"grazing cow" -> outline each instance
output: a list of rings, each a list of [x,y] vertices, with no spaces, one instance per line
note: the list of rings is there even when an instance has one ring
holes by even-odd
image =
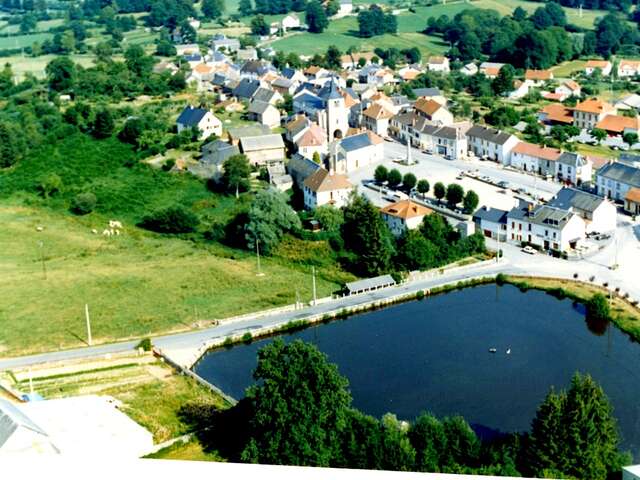
[[[45,228],[41,226],[37,226],[36,229],[38,232],[42,232],[44,229]]]
[[[123,228],[122,225],[120,221],[110,220],[109,223],[109,227],[113,229],[121,229]]]
[[[103,236],[108,236],[109,238],[112,234],[112,231],[108,229],[105,229],[102,233]]]

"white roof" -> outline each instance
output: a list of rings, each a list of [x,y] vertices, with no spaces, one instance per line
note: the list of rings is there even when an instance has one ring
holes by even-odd
[[[153,446],[153,438],[150,432],[132,420],[117,408],[117,401],[111,397],[105,396],[90,395],[50,400],[38,401],[15,405],[6,402],[0,403],[0,413],[18,420],[24,431],[21,435],[24,439],[36,439],[37,442],[26,443],[28,453],[54,453],[69,454],[80,457],[91,457],[97,455],[106,458],[118,459],[129,458],[139,458],[150,452]],[[6,442],[4,449],[0,444],[0,453],[17,453],[16,449],[21,447],[24,452],[25,442],[16,443],[14,438],[12,443]]]

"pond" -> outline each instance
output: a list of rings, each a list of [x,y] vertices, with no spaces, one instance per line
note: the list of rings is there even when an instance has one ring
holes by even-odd
[[[400,304],[284,335],[285,342],[300,339],[316,344],[349,380],[355,408],[378,417],[390,411],[402,419],[412,419],[423,411],[430,411],[439,416],[461,414],[479,433],[527,431],[539,405],[551,387],[567,388],[574,372],[590,373],[602,386],[612,402],[623,438],[623,447],[632,451],[635,459],[640,457],[640,345],[613,326],[586,324],[583,306],[567,299],[561,300],[538,290],[523,292],[512,286],[485,285]],[[274,339],[266,338],[249,344],[209,352],[193,367],[197,373],[235,398],[242,398],[245,388],[253,383],[252,372],[256,365],[256,351]]]

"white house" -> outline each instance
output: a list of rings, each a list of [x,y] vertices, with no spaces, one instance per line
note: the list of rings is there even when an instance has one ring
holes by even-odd
[[[581,89],[580,85],[576,82],[572,80],[566,80],[560,85],[555,89],[555,93],[560,95],[564,97],[565,99],[569,97],[581,97]]]
[[[479,70],[478,66],[474,63],[472,62],[463,66],[460,70],[461,73],[467,76],[471,76],[477,74]]]
[[[526,142],[520,142],[512,148],[510,165],[523,171],[532,172],[545,176],[549,175],[554,176],[557,170],[556,163],[562,153],[559,149],[537,145]]]
[[[586,228],[584,220],[577,214],[572,212],[546,205],[541,205],[536,207],[529,206],[524,208],[518,207],[511,210],[507,216],[507,230],[508,240],[515,243],[527,243],[546,251],[567,252],[577,246],[586,237]]]
[[[432,210],[417,203],[409,199],[405,199],[386,206],[381,209],[381,214],[392,233],[396,236],[400,236],[408,229],[414,229],[419,227],[424,217],[432,213]]]
[[[450,71],[450,62],[448,58],[444,56],[432,56],[428,58],[427,65],[427,69],[434,72],[449,73]]]
[[[362,114],[362,125],[368,129],[385,138],[388,134],[389,121],[394,116],[393,112],[380,103],[372,103]]]
[[[249,105],[248,112],[249,119],[256,121],[271,128],[274,128],[280,125],[280,121],[281,117],[280,112],[274,105],[263,101],[255,100]]]
[[[533,86],[542,86],[545,82],[553,80],[554,76],[552,70],[542,70],[528,69],[525,73],[525,82],[526,82]]]
[[[585,66],[584,70],[586,75],[592,75],[595,71],[599,69],[604,77],[610,75],[612,68],[612,64],[610,61],[602,60],[589,60]]]
[[[610,104],[596,98],[590,98],[578,103],[573,110],[573,124],[579,128],[589,130],[594,128],[598,122],[604,119],[605,116],[616,113],[615,108]]]
[[[353,5],[352,0],[340,0],[340,7],[338,12],[335,16],[342,16],[351,14],[353,11]]]
[[[304,157],[312,160],[316,152],[319,156],[323,160],[328,153],[328,144],[326,134],[317,124],[311,123],[304,130],[302,134],[297,137],[295,143],[298,153]]]
[[[220,137],[222,134],[222,123],[209,109],[196,108],[192,106],[189,106],[185,108],[176,121],[178,134],[184,130],[196,127],[200,132],[199,140],[203,140],[213,135]]]
[[[485,127],[480,125],[475,125],[466,132],[469,151],[473,152],[476,156],[490,159],[504,165],[510,165],[511,151],[519,141],[514,135],[492,128]]]
[[[474,213],[473,217],[473,221],[475,225],[475,231],[482,233],[485,237],[493,239],[500,242],[507,242],[507,219],[508,211],[484,206]]]
[[[508,93],[508,98],[515,99],[520,99],[524,97],[529,93],[529,89],[531,85],[528,81],[523,82],[519,80],[515,80],[513,83],[513,90]]]
[[[561,156],[557,159],[555,176],[557,180],[575,185],[580,185],[585,182],[592,182],[593,166],[591,161],[579,154],[571,152],[563,152]]]
[[[491,62],[483,62],[480,66],[479,71],[483,74],[488,78],[492,79],[497,77],[500,71],[505,64],[501,63]]]
[[[617,210],[615,205],[610,201],[602,197],[572,188],[564,187],[546,204],[552,207],[572,212],[580,216],[585,222],[586,233],[597,232],[609,232],[616,229],[617,217]]]
[[[443,105],[432,99],[422,98],[418,98],[414,105],[414,109],[417,114],[437,124],[444,125],[449,125],[453,123],[454,119],[453,114]]]
[[[640,61],[624,60],[620,60],[617,71],[618,77],[622,78],[623,77],[634,77],[640,73]]]
[[[329,205],[340,208],[346,205],[353,187],[346,176],[341,174],[337,174],[332,171],[330,172],[323,168],[320,168],[306,178],[303,185],[304,201],[305,208],[310,209],[314,209],[320,206]]]
[[[620,162],[613,162],[605,165],[596,171],[596,184],[597,194],[615,201],[620,202],[624,201],[628,191],[634,188],[640,188],[640,168]]]
[[[301,22],[298,16],[292,13],[284,17],[281,21],[281,26],[283,31],[285,32],[290,29],[296,29],[301,27]]]
[[[366,166],[382,161],[384,158],[384,139],[372,132],[369,131],[362,133],[350,136],[343,139],[332,144],[332,155],[336,172],[345,174]]]

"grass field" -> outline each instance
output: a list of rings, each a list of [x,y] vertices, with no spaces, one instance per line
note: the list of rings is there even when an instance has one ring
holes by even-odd
[[[36,42],[42,43],[44,40],[53,38],[53,34],[49,33],[33,33],[33,34],[13,36],[9,37],[0,37],[0,50],[7,49],[16,49],[30,47]]]
[[[172,174],[140,165],[129,147],[115,140],[95,141],[77,134],[54,147],[47,148],[0,175],[0,285],[0,343],[6,355],[83,345],[83,304],[90,304],[94,340],[103,342],[167,331],[191,328],[196,321],[220,318],[295,302],[297,288],[303,301],[311,297],[310,265],[315,265],[319,272],[319,295],[326,295],[335,290],[342,281],[354,278],[340,270],[326,242],[304,242],[292,238],[284,242],[271,258],[263,258],[262,267],[267,276],[257,278],[255,256],[250,252],[232,249],[196,236],[194,240],[152,234],[134,226],[146,213],[178,202],[192,208],[202,220],[202,231],[209,229],[213,223],[226,223],[247,204],[232,197],[210,193],[204,182],[185,174]],[[98,198],[97,211],[82,218],[68,213],[69,200],[79,191],[92,191]],[[39,178],[54,171],[64,182],[63,193],[46,201],[34,193]],[[102,231],[110,218],[121,220],[125,226],[124,235],[110,239],[90,233],[93,228]],[[45,280],[41,269],[43,254],[47,273]],[[45,231],[35,231],[40,224]]]
[[[57,57],[54,55],[46,55],[35,57],[16,55],[14,56],[0,57],[0,66],[9,63],[12,65],[12,70],[19,80],[23,78],[25,74],[29,73],[34,75],[38,78],[45,78],[45,66],[53,59]],[[89,67],[93,65],[94,55],[87,55],[75,54],[71,56],[73,61],[85,67]]]
[[[575,60],[566,62],[551,68],[555,78],[567,78],[574,74],[582,71],[587,62],[584,60]]]
[[[51,19],[53,20],[39,21],[36,26],[35,32],[45,32],[49,31],[49,29],[57,27],[64,23],[64,19]],[[20,32],[20,26],[16,24],[12,25],[5,22],[0,22],[0,34],[15,33]]]
[[[361,51],[370,51],[377,47],[384,48],[396,47],[400,49],[414,47],[418,47],[424,55],[442,53],[450,47],[436,36],[429,36],[419,33],[426,27],[427,19],[432,16],[437,17],[444,14],[451,17],[466,9],[475,8],[494,9],[502,15],[510,15],[518,5],[530,12],[541,6],[538,2],[519,0],[477,0],[475,1],[461,1],[425,7],[418,6],[415,13],[404,11],[398,15],[398,34],[380,36],[368,39],[358,38],[357,33],[357,18],[353,16],[331,21],[327,30],[321,34],[302,33],[271,42],[273,48],[287,52],[296,52],[303,55],[311,55],[325,52],[330,45],[336,45],[344,51],[352,45]],[[580,18],[577,9],[565,8],[569,21],[585,28],[591,28],[597,18],[607,13],[602,11],[585,10]],[[245,23],[251,20],[247,17]]]

